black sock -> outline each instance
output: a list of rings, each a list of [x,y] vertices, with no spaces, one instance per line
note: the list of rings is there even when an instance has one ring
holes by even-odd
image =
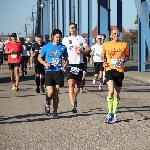
[[[36,77],[36,81],[37,89],[39,88],[40,84],[40,77]]]
[[[40,79],[41,83],[41,87],[43,87],[45,83],[45,78],[42,78]]]
[[[47,93],[46,96],[46,104],[49,105],[50,105],[50,97],[48,97]]]
[[[83,88],[85,84],[85,79],[82,79],[81,89],[82,88]]]

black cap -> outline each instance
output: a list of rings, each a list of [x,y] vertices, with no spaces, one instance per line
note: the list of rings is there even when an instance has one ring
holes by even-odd
[[[12,33],[11,37],[17,37],[16,33]]]
[[[45,34],[45,38],[49,38],[49,37],[48,33],[46,36]]]

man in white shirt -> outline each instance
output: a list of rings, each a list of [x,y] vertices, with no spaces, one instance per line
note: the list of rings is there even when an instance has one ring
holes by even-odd
[[[91,50],[92,50],[91,54],[92,58],[91,63],[94,63],[94,68],[95,72],[93,82],[93,84],[96,84],[96,81],[98,77],[98,73],[99,75],[99,81],[100,85],[99,86],[99,90],[102,90],[103,78],[103,70],[104,72],[103,63],[103,58],[102,51],[102,47],[104,40],[104,35],[100,34],[102,35],[98,35],[96,39],[96,44],[92,46]]]
[[[27,48],[25,44],[25,39],[24,38],[20,38],[20,42],[21,42],[23,48],[22,51],[22,57],[21,64],[22,76],[27,75],[27,68],[28,58],[28,54],[27,56],[28,52],[27,54]]]
[[[0,38],[0,68],[3,68],[3,58],[4,46],[4,42],[1,41],[1,36]]]
[[[69,96],[71,101],[72,107],[71,111],[74,113],[77,113],[77,108],[76,110],[77,104],[77,99],[76,99],[78,94],[80,90],[80,88],[82,81],[83,69],[84,67],[83,54],[89,54],[91,51],[90,47],[88,45],[86,40],[82,37],[78,35],[77,34],[77,24],[73,23],[72,22],[69,26],[70,36],[66,37],[63,38],[62,43],[64,45],[67,47],[68,56],[69,64],[67,68],[67,77],[69,88]]]

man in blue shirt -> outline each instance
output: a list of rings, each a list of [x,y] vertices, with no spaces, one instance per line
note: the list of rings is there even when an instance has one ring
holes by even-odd
[[[38,61],[45,66],[45,83],[47,91],[46,98],[45,112],[48,116],[50,113],[50,102],[53,98],[53,118],[58,118],[57,110],[58,108],[59,99],[58,95],[59,91],[59,87],[62,87],[64,84],[64,80],[63,71],[66,71],[66,69],[68,62],[68,55],[66,46],[65,46],[61,43],[60,42],[62,34],[62,32],[58,29],[54,29],[52,33],[52,35],[53,41],[48,43],[42,48],[40,53],[38,57]],[[65,61],[64,65],[62,67],[62,57],[64,57]],[[43,57],[45,57],[45,61],[44,62]]]

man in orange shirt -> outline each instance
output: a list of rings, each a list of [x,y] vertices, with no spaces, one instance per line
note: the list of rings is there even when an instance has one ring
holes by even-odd
[[[10,42],[6,44],[5,52],[8,56],[8,64],[10,72],[11,78],[11,80],[13,84],[12,90],[14,90],[18,91],[20,89],[18,88],[19,82],[19,67],[21,60],[22,52],[22,48],[23,50],[21,43],[19,42],[17,42],[17,37],[16,33],[12,33],[11,38],[12,42],[11,40]],[[16,82],[15,84],[14,71],[15,73],[16,78]]]
[[[108,85],[108,94],[107,98],[108,106],[108,114],[106,120],[107,123],[111,121],[116,122],[120,121],[119,120],[116,114],[120,99],[119,94],[121,90],[122,84],[122,82],[124,78],[124,64],[126,61],[129,54],[128,46],[126,43],[119,41],[119,31],[117,28],[113,28],[111,31],[111,36],[112,40],[103,44],[103,48],[102,52],[104,56],[105,61],[104,62],[104,66],[106,71],[105,74],[106,81]]]

